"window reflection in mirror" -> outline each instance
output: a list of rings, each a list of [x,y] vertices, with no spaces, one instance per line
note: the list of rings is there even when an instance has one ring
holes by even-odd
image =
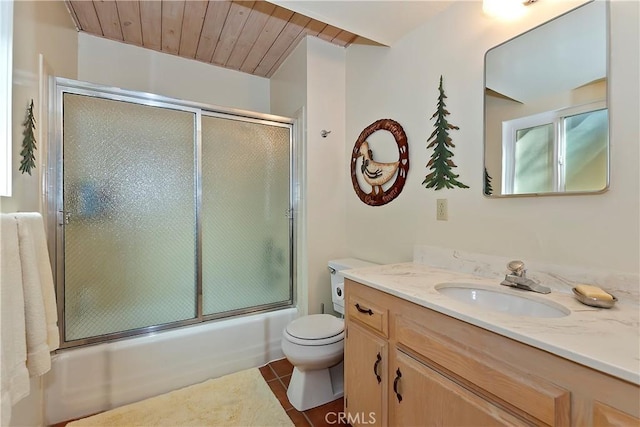
[[[485,170],[491,185],[485,185],[485,194],[491,196],[566,194],[605,191],[609,184],[609,126],[607,102],[607,6],[605,1],[593,1],[489,50],[485,57]]]

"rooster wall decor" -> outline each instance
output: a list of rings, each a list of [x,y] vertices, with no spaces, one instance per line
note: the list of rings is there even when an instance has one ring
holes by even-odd
[[[368,205],[375,206],[380,206],[390,202],[400,194],[406,181],[409,165],[409,158],[407,137],[401,125],[392,119],[380,119],[363,130],[357,140],[352,152],[351,161],[351,176],[354,189],[359,198]],[[398,148],[399,157],[397,161],[391,162],[379,162],[374,160],[374,155],[367,138],[379,130],[385,130],[391,133],[394,138]],[[359,172],[362,178],[371,188],[370,192],[363,190],[358,179]],[[391,181],[395,176],[395,181],[386,190],[382,187]],[[357,164],[359,157],[363,158],[359,169]]]

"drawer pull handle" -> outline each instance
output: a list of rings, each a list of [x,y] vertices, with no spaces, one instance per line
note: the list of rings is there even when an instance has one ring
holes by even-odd
[[[374,364],[373,371],[374,369],[374,373],[377,379],[378,384],[382,383],[381,382],[381,378],[379,374],[378,373],[378,369],[379,365],[382,360],[381,354],[379,353],[377,353],[377,358]]]
[[[355,305],[355,306],[358,311],[362,313],[365,313],[371,316],[372,315],[374,314],[372,310],[370,309],[365,309],[361,307],[357,302]]]
[[[400,369],[398,368],[396,372],[396,377],[393,384],[393,390],[395,393],[399,403],[402,401],[402,396],[398,391],[398,384],[402,376]]]

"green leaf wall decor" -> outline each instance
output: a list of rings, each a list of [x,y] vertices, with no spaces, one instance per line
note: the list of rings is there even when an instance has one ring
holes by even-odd
[[[493,193],[493,189],[491,184],[492,178],[488,173],[488,172],[485,166],[484,173],[484,194],[487,195],[492,195]]]
[[[22,158],[19,169],[23,174],[27,173],[31,176],[31,170],[36,168],[34,151],[37,150],[34,132],[36,121],[33,114],[33,101],[32,99],[27,110],[27,116],[25,121],[23,124],[25,128],[23,132],[24,137],[22,147],[20,154]]]
[[[451,158],[455,154],[449,149],[455,147],[449,135],[449,130],[457,130],[460,128],[447,122],[446,116],[450,114],[446,109],[445,100],[446,96],[443,89],[443,79],[440,75],[439,93],[437,110],[431,117],[431,119],[437,118],[434,125],[435,129],[429,137],[427,149],[433,148],[434,152],[426,166],[431,172],[427,175],[422,183],[427,188],[434,188],[437,190],[456,187],[463,188],[470,188],[456,179],[460,176],[453,173],[451,169],[457,167]]]

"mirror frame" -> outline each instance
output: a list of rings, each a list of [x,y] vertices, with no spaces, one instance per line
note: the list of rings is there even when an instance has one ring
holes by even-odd
[[[483,85],[482,89],[483,101],[483,158],[482,179],[482,193],[485,198],[490,199],[514,198],[527,197],[552,196],[593,195],[603,194],[608,191],[610,187],[611,167],[611,88],[610,84],[611,70],[611,31],[610,8],[610,0],[590,0],[538,25],[488,49],[484,54],[483,73]],[[549,23],[557,20],[583,7],[596,2],[604,3],[605,34],[606,58],[606,96],[605,103],[608,113],[608,127],[607,132],[608,136],[607,153],[607,167],[605,180],[606,180],[605,186],[601,189],[590,191],[561,191],[529,193],[509,194],[502,194],[500,189],[500,194],[486,194],[484,190],[485,188],[485,180],[487,153],[487,101],[486,97],[487,85],[487,54],[493,50],[540,28]],[[500,172],[502,175],[502,168]]]

